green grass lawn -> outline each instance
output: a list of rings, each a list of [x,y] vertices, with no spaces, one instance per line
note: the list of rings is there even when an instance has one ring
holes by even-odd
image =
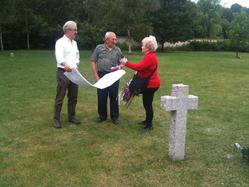
[[[14,57],[10,57],[10,51],[0,52],[0,183],[0,187],[11,186],[36,186],[109,186],[175,186],[179,187],[186,186],[249,186],[249,164],[233,146],[236,141],[245,146],[249,146],[249,53],[240,54],[241,59],[234,59],[235,53],[219,52],[182,52],[158,53],[159,65],[159,74],[161,78],[161,89],[155,94],[154,105],[154,130],[150,132],[143,132],[140,126],[135,124],[144,119],[144,110],[142,106],[141,97],[135,98],[128,110],[122,103],[120,107],[121,126],[114,126],[109,118],[102,126],[96,123],[97,112],[96,89],[80,88],[77,109],[77,116],[83,123],[79,126],[70,126],[67,120],[67,103],[65,98],[61,119],[63,128],[58,130],[52,127],[53,108],[56,84],[55,73],[56,65],[53,51],[14,51]],[[172,162],[168,156],[168,133],[170,117],[170,113],[160,109],[160,97],[164,95],[170,95],[172,83],[183,83],[189,85],[191,94],[199,97],[199,109],[188,112],[188,120],[186,142],[186,157],[184,161]],[[92,52],[84,51],[81,55],[80,71],[89,81],[93,82],[89,59]],[[127,73],[121,80],[120,90],[134,73],[127,68]],[[136,62],[143,56],[139,53],[131,55],[125,54],[129,60]]]

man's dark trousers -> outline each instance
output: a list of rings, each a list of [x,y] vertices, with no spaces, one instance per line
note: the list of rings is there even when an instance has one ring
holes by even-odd
[[[102,120],[106,120],[107,116],[107,103],[108,97],[109,95],[110,103],[110,115],[112,120],[115,120],[119,118],[119,112],[118,97],[119,85],[119,81],[116,81],[114,84],[104,89],[97,89],[98,103],[98,109],[99,119]],[[102,77],[109,72],[98,72],[98,74],[100,78]]]
[[[75,117],[75,110],[77,102],[78,90],[78,86],[70,81],[64,74],[64,69],[58,68],[57,69],[57,92],[55,100],[54,111],[54,119],[59,120],[60,120],[60,115],[64,97],[65,97],[66,93],[67,89],[68,91],[68,95],[67,93],[68,101],[68,118],[69,120]]]

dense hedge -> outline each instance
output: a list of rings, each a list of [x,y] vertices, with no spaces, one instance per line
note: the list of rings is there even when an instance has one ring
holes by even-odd
[[[190,44],[184,46],[171,48],[173,47],[165,47],[163,51],[175,51],[179,50],[184,51],[235,51],[236,49],[229,39],[225,39],[227,40],[218,40],[217,42],[203,41],[191,41]],[[34,49],[53,49],[56,41],[55,37],[56,38],[60,37],[60,34],[56,33],[58,34],[55,36],[54,35],[49,37],[48,36],[38,37],[34,34],[30,34],[30,47]],[[14,34],[6,34],[4,39],[4,43],[5,49],[20,49],[20,48],[24,49],[27,47],[26,44],[26,37],[27,36],[16,33]],[[96,45],[95,43],[91,44],[87,44],[82,41],[81,41],[79,37],[77,41],[79,48],[84,49],[93,49]],[[125,42],[121,44],[116,44],[123,50],[129,51],[128,50],[128,46]],[[239,51],[244,52],[249,52],[249,42],[248,44],[240,48]],[[132,47],[132,51],[140,51],[141,49],[141,45],[133,45]],[[162,51],[159,46],[158,51]]]
[[[189,45],[184,46],[175,48],[164,48],[165,51],[184,50],[182,51],[235,51],[236,49],[236,47],[232,44],[230,40],[226,39],[227,40],[221,40],[216,42],[204,41],[191,41]],[[239,51],[244,52],[249,52],[249,44],[240,48]]]
[[[230,41],[229,40],[225,40],[223,41],[211,42],[205,41],[199,42],[201,41],[192,41],[189,46],[191,50],[196,51],[231,51],[235,48],[233,48]]]

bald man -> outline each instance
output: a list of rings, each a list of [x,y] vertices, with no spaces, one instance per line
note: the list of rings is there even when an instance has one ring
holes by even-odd
[[[111,67],[116,67],[114,66],[120,65],[120,61],[122,54],[120,48],[116,46],[117,40],[116,34],[113,32],[107,32],[105,35],[104,44],[101,44],[97,45],[91,57],[91,65],[94,78],[97,81],[106,74],[110,73],[111,71]],[[106,120],[107,118],[107,102],[109,96],[110,102],[110,115],[112,122],[116,125],[120,124],[119,123],[119,115],[118,96],[119,84],[119,80],[112,85],[104,89],[97,89],[98,105],[98,122],[100,123]]]

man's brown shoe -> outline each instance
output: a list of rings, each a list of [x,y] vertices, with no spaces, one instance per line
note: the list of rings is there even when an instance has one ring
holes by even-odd
[[[73,124],[78,125],[81,123],[77,118],[71,118],[73,119],[69,119],[69,122]]]
[[[54,120],[54,128],[58,129],[61,128],[62,128],[62,127],[59,120],[55,119]]]
[[[114,119],[112,119],[112,123],[116,125],[119,125],[120,122],[118,118]]]

